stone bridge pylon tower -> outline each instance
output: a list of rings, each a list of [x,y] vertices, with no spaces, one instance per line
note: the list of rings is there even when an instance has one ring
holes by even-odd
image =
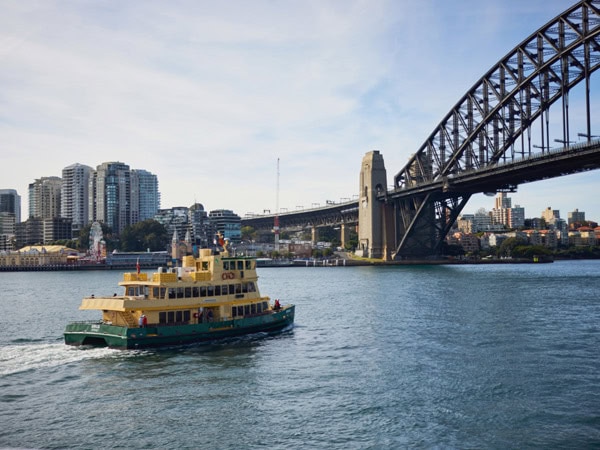
[[[376,198],[387,191],[387,179],[383,156],[378,150],[368,152],[363,158],[360,174],[358,212],[358,247],[356,251],[357,256],[389,260],[393,246],[393,242],[387,242],[388,237],[393,239],[393,216],[391,206]]]

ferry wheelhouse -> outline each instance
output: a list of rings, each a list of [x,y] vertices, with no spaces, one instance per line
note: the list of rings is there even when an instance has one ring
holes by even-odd
[[[123,279],[119,284],[124,290],[123,294],[104,297],[91,296],[83,299],[79,310],[98,310],[102,312],[102,319],[98,321],[76,322],[68,324],[64,333],[65,343],[69,345],[105,346],[122,349],[132,349],[184,344],[237,336],[253,333],[278,331],[293,325],[295,305],[280,305],[279,300],[272,302],[269,297],[261,295],[257,284],[256,262],[255,258],[229,256],[227,251],[216,253],[209,249],[201,249],[198,259],[188,255],[182,258],[182,267],[161,269],[151,275],[138,271],[124,274]]]

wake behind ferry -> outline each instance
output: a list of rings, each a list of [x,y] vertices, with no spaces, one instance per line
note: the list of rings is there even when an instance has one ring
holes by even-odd
[[[98,321],[75,322],[68,324],[64,333],[65,343],[69,345],[103,346],[120,349],[134,349],[184,344],[237,336],[253,333],[279,331],[293,324],[295,305],[281,305],[277,299],[272,304],[268,296],[261,296],[257,284],[256,262],[255,258],[230,256],[226,248],[221,252],[205,249],[199,250],[199,257],[187,256],[182,257],[182,267],[167,269],[160,268],[149,277],[138,268],[136,272],[125,273],[119,285],[124,288],[124,294],[105,297],[88,297],[83,299],[79,310],[102,310],[102,319]]]

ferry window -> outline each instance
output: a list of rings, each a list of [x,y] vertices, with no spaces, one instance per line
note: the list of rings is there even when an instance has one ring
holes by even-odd
[[[129,296],[133,296],[135,295],[135,291],[134,287],[128,287],[127,290],[127,295]]]
[[[228,295],[228,285],[222,285],[221,288],[221,294],[224,295]]]
[[[259,303],[256,305],[257,313],[261,313],[262,311],[262,303]]]
[[[245,315],[249,315],[250,313],[250,305],[244,305],[244,313]]]
[[[238,307],[234,306],[232,308],[232,318],[235,318],[237,315],[237,308]]]
[[[223,264],[223,269],[226,271],[230,270],[229,269],[229,261],[224,261]]]
[[[177,298],[183,298],[183,288],[177,288]]]
[[[251,314],[256,314],[257,310],[256,312],[256,304],[252,304],[251,307]]]
[[[165,298],[166,290],[166,288],[160,288],[160,299]]]
[[[206,271],[210,269],[209,268],[208,261],[202,261],[202,270]]]
[[[248,292],[254,292],[256,291],[255,284],[253,282],[249,282],[251,283],[248,283]]]
[[[185,322],[189,322],[191,317],[191,314],[189,310],[185,310],[187,311],[183,311],[183,319]]]
[[[152,294],[153,298],[159,298],[159,289],[158,287],[154,287],[152,291],[153,292]]]
[[[235,290],[235,286],[232,284],[230,284],[229,287],[228,292],[229,290],[229,294],[234,294]]]
[[[220,296],[221,294],[221,287],[222,286],[219,285],[215,286],[215,294],[216,296]]]
[[[237,270],[243,270],[243,266],[244,262],[240,260],[241,261],[237,261]]]
[[[250,260],[246,260],[245,262],[245,266],[246,270],[250,270],[251,268],[251,262]]]
[[[241,288],[241,284],[236,284],[235,287],[235,291],[236,293],[240,293],[242,292]]]
[[[169,311],[168,313],[167,311],[167,322],[170,323],[174,322],[175,320],[175,316],[173,311]]]
[[[199,288],[196,286],[192,288],[192,296],[194,297],[198,297],[199,295]]]
[[[165,324],[166,322],[167,317],[166,316],[166,312],[159,312],[159,324]]]
[[[263,309],[264,311],[268,310],[268,304],[267,302],[263,302]]]
[[[181,311],[176,311],[176,322],[182,322],[183,320],[183,312]]]
[[[185,296],[186,298],[190,298],[192,295],[191,291],[191,287],[187,287],[183,289],[185,289]]]
[[[214,296],[214,287],[212,286],[207,286],[207,295],[210,296]]]
[[[176,298],[175,289],[173,288],[169,288],[169,298],[171,299]]]
[[[207,293],[206,290],[206,286],[201,286],[200,289],[200,296],[202,297],[206,297]]]

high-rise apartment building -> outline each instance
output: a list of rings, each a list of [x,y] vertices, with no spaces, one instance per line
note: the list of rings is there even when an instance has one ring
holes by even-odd
[[[12,189],[0,189],[0,250],[14,250],[16,227],[21,220],[21,199],[16,190]]]
[[[547,224],[553,224],[557,220],[555,219],[560,219],[560,214],[559,210],[554,210],[550,208],[552,207],[547,207],[542,213],[541,217],[545,220]]]
[[[523,227],[525,223],[525,209],[517,205],[508,209],[508,224],[509,228],[513,228],[514,229]]]
[[[61,196],[62,180],[60,177],[52,176],[50,177],[44,177],[37,179],[29,185],[29,218],[49,219],[61,217]]]
[[[90,174],[94,171],[91,167],[77,163],[66,167],[62,171],[61,206],[61,216],[72,220],[72,232],[76,233],[89,223],[89,188]]]
[[[585,212],[581,211],[581,213],[577,208],[573,211],[568,213],[568,225],[570,226],[573,224],[580,224],[584,222],[585,220]]]
[[[104,223],[110,227],[114,233],[118,234],[128,225],[132,224],[131,211],[131,174],[130,167],[126,164],[119,162],[106,162],[99,165],[90,177],[89,190],[89,220]]]
[[[5,213],[14,215],[15,223],[21,222],[21,198],[18,194],[16,190],[12,189],[0,189],[0,214]]]
[[[153,218],[160,208],[160,193],[158,189],[158,180],[157,176],[148,171],[141,169],[133,169],[131,172],[131,191],[132,213],[132,223]]]

